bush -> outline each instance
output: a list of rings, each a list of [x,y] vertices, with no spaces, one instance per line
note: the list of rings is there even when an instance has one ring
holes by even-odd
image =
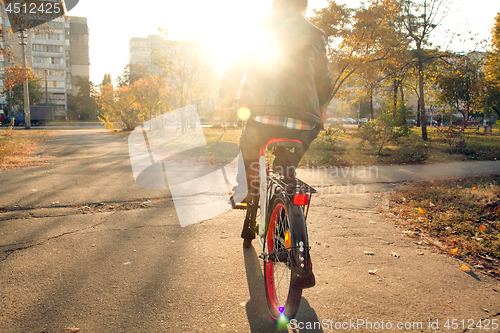
[[[340,132],[345,133],[346,131],[345,127],[341,124],[335,124],[331,125],[324,131],[319,134],[316,140],[317,142],[317,147],[324,150],[337,150],[340,148],[336,146],[339,139]]]
[[[363,141],[368,141],[380,156],[383,146],[393,140],[397,141],[400,137],[406,137],[410,135],[411,129],[409,125],[405,123],[401,126],[402,119],[401,115],[408,114],[410,110],[405,106],[401,106],[394,109],[386,109],[382,108],[382,114],[376,119],[359,125],[360,134]]]

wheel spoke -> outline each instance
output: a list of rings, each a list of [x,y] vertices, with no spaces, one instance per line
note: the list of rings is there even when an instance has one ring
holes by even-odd
[[[297,311],[300,301],[301,289],[291,289],[291,249],[286,248],[285,236],[290,228],[290,224],[285,199],[277,198],[273,203],[265,241],[267,253],[273,253],[272,257],[265,261],[264,266],[264,274],[266,285],[266,291],[270,313],[276,321],[284,310],[285,317],[293,317]]]
[[[280,262],[275,262],[273,276],[276,289],[276,294],[278,303],[278,307],[283,307],[286,305],[286,301],[290,284],[289,275],[290,275],[289,268],[289,263],[290,259],[288,254],[286,263]],[[288,229],[288,224],[286,212],[283,206],[279,210],[277,213],[278,218],[275,225],[275,238],[273,251],[276,253],[287,251],[284,238],[286,230]]]

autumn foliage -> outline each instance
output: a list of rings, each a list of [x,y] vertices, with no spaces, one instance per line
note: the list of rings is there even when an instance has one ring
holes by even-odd
[[[26,72],[22,66],[17,65],[17,66],[10,67],[5,70],[4,87],[6,91],[12,92],[12,89],[16,86],[24,84],[27,80],[31,80],[36,78],[36,76],[30,68],[26,68]]]
[[[98,118],[109,128],[113,127],[116,123],[123,125],[125,130],[132,130],[136,127],[138,123],[170,110],[169,102],[170,92],[166,79],[156,76],[150,76],[144,79],[140,79],[129,85],[114,87],[111,83],[101,86],[99,95],[97,99],[97,103],[101,109],[101,116]]]
[[[425,235],[440,241],[442,249],[446,252],[459,257],[463,260],[477,266],[482,266],[490,273],[496,276],[500,276],[500,270],[493,264],[499,262],[500,256],[500,178],[496,176],[487,176],[462,179],[451,179],[443,181],[438,181],[415,183],[405,187],[391,195],[390,210],[398,219],[399,223],[404,227],[414,231],[414,235]]]

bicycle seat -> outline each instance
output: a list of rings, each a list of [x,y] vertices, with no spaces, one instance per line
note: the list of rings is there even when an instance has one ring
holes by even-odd
[[[300,140],[292,139],[276,138],[268,141],[267,146],[267,147],[270,151],[273,148],[279,147],[294,148],[302,148],[302,143]]]

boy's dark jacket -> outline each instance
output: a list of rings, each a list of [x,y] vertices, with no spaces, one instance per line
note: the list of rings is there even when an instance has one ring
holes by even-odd
[[[244,77],[239,103],[239,107],[247,107],[251,112],[251,116],[262,115],[271,115],[288,117],[307,121],[321,127],[326,108],[332,97],[332,79],[328,66],[328,60],[326,54],[326,44],[323,31],[308,22],[300,13],[290,10],[277,10],[263,20],[253,38],[246,42],[246,48],[239,57],[228,66],[221,84],[219,96],[223,107],[231,106]]]

